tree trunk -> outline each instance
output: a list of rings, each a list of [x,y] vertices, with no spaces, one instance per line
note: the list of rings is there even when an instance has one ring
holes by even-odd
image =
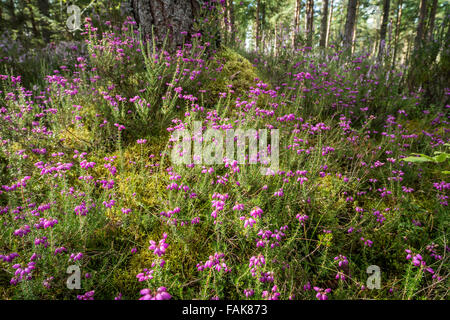
[[[331,32],[332,23],[333,13],[333,0],[331,0],[330,9],[330,13],[329,17],[327,33],[325,46],[327,47],[328,45]]]
[[[266,7],[264,3],[261,7],[261,19],[260,24],[261,30],[260,32],[261,36],[261,40],[262,44],[261,51],[264,52],[266,48],[266,40],[267,34],[265,31],[266,12]]]
[[[409,39],[407,48],[405,58],[405,65],[409,65],[411,58],[413,54],[413,44],[414,40],[412,39],[414,38],[412,35],[410,39]]]
[[[292,46],[295,50],[296,44],[297,46],[296,39],[299,32],[300,19],[301,1],[302,0],[296,0],[295,12],[294,17],[294,28],[292,34],[292,40],[291,38],[292,44]]]
[[[433,33],[434,29],[436,12],[437,8],[438,1],[437,0],[433,0],[433,1],[429,17],[428,35],[427,38],[428,41],[432,41],[433,39]]]
[[[259,50],[260,46],[260,9],[260,0],[257,0],[256,13],[256,19],[255,23],[256,23],[255,29],[256,37],[256,49]]]
[[[400,31],[402,14],[402,10],[403,0],[398,0],[398,4],[396,18],[396,24],[394,40],[394,50],[392,62],[392,68],[395,67],[396,57],[397,57],[398,43]]]
[[[275,25],[274,34],[274,53],[273,51],[275,58],[277,55],[277,44],[278,30],[278,26],[276,21]]]
[[[181,32],[187,32],[187,36],[191,35],[195,17],[199,12],[200,8],[200,4],[198,0],[131,0],[131,4],[136,22],[140,26],[142,34],[149,37],[152,37],[152,30],[157,44],[160,46],[168,35],[167,48],[173,48],[177,46],[182,45],[185,37]]]
[[[227,16],[229,25],[228,26],[228,30],[230,41],[233,42],[235,41],[235,28],[234,7],[233,0],[227,0]]]
[[[390,0],[384,0],[383,3],[383,15],[382,22],[380,30],[380,43],[378,55],[378,61],[381,61],[382,58],[386,47],[386,36],[387,26],[389,18],[390,2]]]
[[[417,51],[421,46],[424,37],[423,37],[425,22],[427,10],[427,0],[421,0],[420,7],[419,19],[417,28],[416,37],[414,43],[414,50]]]
[[[328,4],[329,6],[328,0],[323,0],[322,17],[321,26],[320,45],[322,47],[326,47],[327,43],[328,25]]]
[[[313,29],[314,9],[314,0],[307,0],[306,3],[306,26],[307,40],[306,42],[307,46],[311,47],[312,45],[313,33]]]
[[[352,41],[351,52],[353,54],[355,50],[356,42],[357,22],[356,24],[357,19],[358,21],[359,9],[359,5],[358,7],[359,2],[358,1],[360,0],[357,0],[357,4],[355,16],[355,21],[353,29]]]
[[[278,30],[279,27],[278,20],[275,24],[275,36],[274,45],[274,49],[273,49],[275,57],[279,56],[278,55],[278,37],[279,39]]]
[[[220,26],[221,38],[224,39],[225,44],[229,43],[228,42],[228,32],[227,21],[228,17],[227,0],[223,0],[225,1],[222,5],[221,13],[223,19],[220,19],[219,22]]]
[[[347,16],[344,31],[344,48],[347,49],[351,47],[353,42],[354,28],[356,20],[356,16],[357,0],[348,0],[347,12]]]
[[[227,44],[231,43],[235,40],[234,29],[234,18],[233,1],[231,0],[225,0],[224,4],[223,5],[223,24],[222,28],[224,33],[224,39]]]

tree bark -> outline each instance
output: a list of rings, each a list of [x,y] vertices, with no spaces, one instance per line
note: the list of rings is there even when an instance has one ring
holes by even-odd
[[[259,50],[260,46],[260,36],[261,38],[260,31],[260,0],[257,0],[256,13],[256,17],[255,21],[256,25],[255,27],[256,39],[256,49]]]
[[[356,21],[357,0],[348,0],[347,12],[347,16],[344,31],[344,48],[347,49],[351,47],[353,42],[354,29]]]
[[[427,9],[427,0],[421,0],[419,12],[419,18],[416,35],[414,43],[414,50],[416,51],[421,47],[424,36],[423,34],[424,32],[425,21],[426,17]]]
[[[322,17],[321,26],[320,45],[322,47],[326,47],[327,43],[328,25],[328,4],[329,6],[328,0],[323,0]]]
[[[357,0],[357,3],[355,17],[355,22],[353,28],[352,40],[351,53],[353,54],[355,50],[356,45],[356,41],[357,25],[356,21],[358,20],[359,10],[359,0]]]
[[[227,30],[229,34],[229,38],[231,42],[234,42],[235,40],[235,25],[234,27],[235,22],[234,13],[234,9],[233,0],[227,0],[227,14],[228,26]]]
[[[266,45],[267,35],[265,31],[266,12],[266,6],[264,2],[261,6],[261,13],[260,28],[261,39],[260,43],[262,43],[261,52],[264,52],[266,48]]]
[[[274,34],[274,55],[276,58],[277,54],[277,42],[278,38],[277,40],[278,34],[278,26],[276,21],[275,25]]]
[[[143,35],[150,37],[154,36],[157,44],[161,45],[168,36],[167,44],[169,49],[183,44],[185,37],[181,32],[187,32],[188,37],[192,33],[195,16],[199,13],[201,3],[197,0],[131,0],[131,6],[133,10],[134,17],[137,23],[140,27]]]
[[[411,58],[413,54],[413,37],[411,37],[408,42],[408,44],[405,57],[405,65],[409,65]]]
[[[296,39],[299,32],[300,20],[301,1],[302,0],[296,0],[295,12],[294,17],[294,28],[292,34],[292,40],[291,38],[292,44],[292,46],[295,50],[296,44],[297,46]]]
[[[382,22],[380,30],[380,44],[378,54],[378,61],[381,61],[382,58],[386,47],[386,36],[387,26],[389,18],[390,2],[390,0],[384,0],[383,3],[383,15]]]
[[[394,50],[392,62],[392,68],[395,66],[398,48],[398,43],[400,32],[401,22],[402,14],[402,10],[403,0],[398,0],[397,12],[396,17],[396,23],[394,41]]]
[[[311,47],[312,45],[313,33],[313,29],[314,9],[314,0],[307,0],[306,3],[306,26],[307,40],[306,42],[307,46]]]
[[[436,13],[438,1],[437,0],[433,0],[433,1],[429,17],[428,35],[427,38],[428,41],[432,41],[433,39],[433,34],[435,22]]]
[[[331,32],[332,23],[333,13],[333,0],[331,0],[330,9],[330,13],[329,17],[327,33],[326,37],[326,41],[325,46],[327,47],[328,45]]]

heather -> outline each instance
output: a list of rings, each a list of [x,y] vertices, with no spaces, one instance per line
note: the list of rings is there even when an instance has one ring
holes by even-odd
[[[347,51],[337,41],[322,49],[306,45],[285,48],[279,56],[263,50],[249,50],[238,41],[215,42],[215,20],[202,21],[195,33],[185,35],[184,45],[174,48],[142,35],[135,20],[129,16],[120,23],[88,18],[83,23],[79,41],[55,43],[35,50],[37,54],[19,55],[20,43],[10,43],[2,53],[0,89],[0,298],[10,299],[447,299],[448,286],[448,254],[449,136],[448,115],[450,88],[444,86],[434,100],[428,88],[410,86],[409,66],[394,67],[365,50]],[[170,157],[175,146],[173,135],[178,130],[193,130],[194,121],[223,132],[230,129],[279,129],[279,168],[261,174],[261,163],[250,164],[223,157],[223,164],[175,164]],[[81,269],[81,289],[71,290],[66,286],[67,268],[74,265]],[[368,266],[378,266],[381,273],[380,289],[367,288]]]

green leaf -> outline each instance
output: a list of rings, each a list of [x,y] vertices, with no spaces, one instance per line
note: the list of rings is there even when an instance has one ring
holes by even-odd
[[[415,163],[415,162],[419,163],[424,162],[432,162],[434,161],[433,158],[427,156],[425,157],[419,157],[409,156],[411,157],[407,157],[400,160],[402,161],[411,162]]]
[[[448,154],[444,153],[443,153],[439,154],[440,155],[434,157],[434,161],[439,163],[443,162],[447,160]]]

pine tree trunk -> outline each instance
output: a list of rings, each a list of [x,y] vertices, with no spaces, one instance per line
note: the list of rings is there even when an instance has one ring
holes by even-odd
[[[328,4],[329,6],[328,0],[323,0],[322,17],[321,26],[320,45],[321,47],[325,47],[327,44],[328,24]]]
[[[161,45],[166,37],[168,36],[167,44],[169,49],[183,44],[185,37],[181,32],[187,32],[187,36],[191,35],[195,17],[199,12],[201,3],[197,0],[131,0],[131,6],[133,10],[134,16],[137,23],[141,29],[143,34],[148,37],[154,36],[157,44]]]
[[[327,47],[329,42],[331,31],[332,24],[333,12],[333,0],[331,0],[330,8],[330,12],[328,24],[327,34],[326,38],[326,42],[325,46]]]
[[[378,55],[378,61],[381,61],[382,58],[386,47],[386,36],[387,26],[389,18],[390,2],[390,0],[384,0],[383,3],[383,15],[382,22],[380,30],[380,43]]]
[[[266,17],[266,7],[267,6],[263,5],[261,7],[261,19],[260,24],[261,32],[260,30],[261,38],[261,42],[259,43],[262,43],[261,51],[264,52],[266,47],[266,38],[267,34],[266,34],[264,26]]]
[[[402,10],[403,0],[398,0],[397,14],[396,17],[396,25],[394,43],[394,50],[392,62],[392,68],[395,66],[398,48],[398,43],[400,31],[402,14]]]
[[[277,57],[278,55],[278,36],[279,38],[278,33],[278,23],[275,24],[275,28],[274,33],[275,31],[274,39],[275,37],[274,42],[274,56]]]
[[[307,40],[306,42],[307,46],[311,47],[312,45],[313,33],[313,29],[314,9],[314,0],[307,0],[306,5],[306,26]]]
[[[227,23],[228,19],[228,15],[227,0],[223,0],[225,1],[222,8],[222,20],[219,20],[220,22],[221,38],[224,39],[225,44],[229,43],[228,42],[228,36],[229,36],[228,32]]]
[[[344,48],[347,49],[351,47],[353,42],[354,29],[356,21],[357,0],[348,0],[347,12],[347,16],[344,31]]]
[[[427,10],[427,0],[421,0],[420,7],[419,19],[417,29],[416,36],[414,44],[414,50],[416,51],[421,47],[424,36],[424,32],[425,22]]]
[[[295,12],[294,17],[294,28],[292,34],[292,40],[291,38],[292,43],[292,47],[295,48],[297,44],[296,41],[297,36],[299,32],[300,19],[301,1],[302,0],[296,0]]]
[[[432,41],[433,39],[433,34],[435,22],[436,13],[438,1],[437,0],[433,0],[433,1],[430,13],[429,19],[428,34],[427,39],[428,41]]]
[[[256,33],[256,49],[259,50],[260,46],[260,9],[260,0],[257,0],[256,15],[256,19],[255,23],[256,23],[255,29]]]
[[[235,28],[234,23],[235,25],[234,13],[234,9],[233,0],[227,0],[227,9],[228,27],[227,29],[229,34],[229,38],[231,42],[234,42],[235,40]]]
[[[353,28],[352,40],[351,53],[353,54],[355,52],[356,42],[357,24],[356,22],[358,19],[359,9],[358,2],[360,0],[357,0],[357,4],[355,16],[355,22]]]

